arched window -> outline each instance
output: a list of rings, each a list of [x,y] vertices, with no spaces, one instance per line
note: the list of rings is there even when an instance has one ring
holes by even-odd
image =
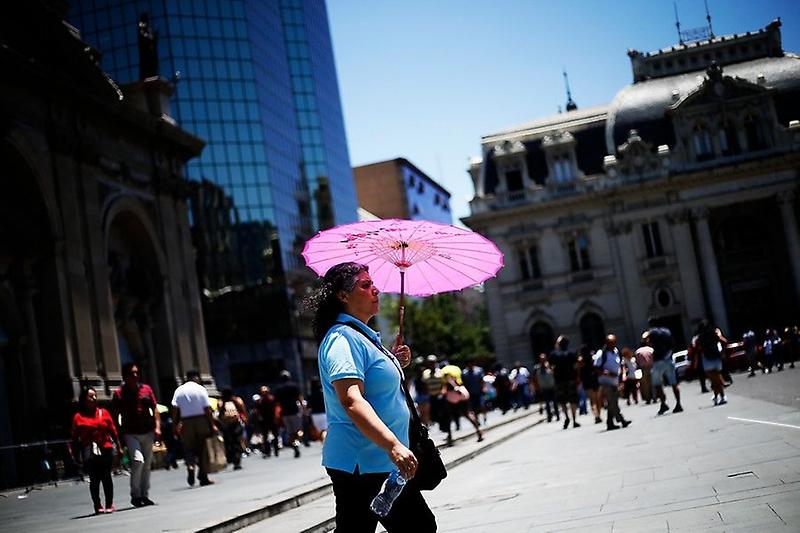
[[[537,321],[533,325],[530,330],[531,343],[534,361],[536,361],[540,353],[549,353],[554,347],[555,338],[553,330],[551,326],[545,322],[541,321]]]
[[[754,151],[763,149],[767,147],[763,125],[757,117],[753,115],[748,115],[744,123],[744,127],[748,150]]]
[[[582,343],[586,345],[592,350],[596,350],[602,347],[606,333],[604,325],[600,316],[592,312],[590,312],[583,315],[580,320],[579,325],[581,333]]]
[[[720,125],[718,133],[718,139],[721,152],[723,156],[727,156],[740,154],[741,152],[737,131],[733,123],[726,121]]]
[[[705,161],[711,159],[713,156],[713,147],[710,134],[707,128],[701,124],[695,127],[693,134],[693,144],[695,155],[695,159],[698,161]]]

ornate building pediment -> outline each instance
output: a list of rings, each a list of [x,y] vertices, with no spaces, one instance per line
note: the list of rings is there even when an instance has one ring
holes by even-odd
[[[706,77],[700,85],[670,106],[669,110],[673,112],[686,110],[690,108],[718,104],[723,101],[730,100],[753,98],[759,98],[770,90],[742,78],[723,75],[722,67],[713,63],[706,70]]]

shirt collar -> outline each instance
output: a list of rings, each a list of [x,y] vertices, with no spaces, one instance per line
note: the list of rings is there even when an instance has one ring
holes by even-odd
[[[355,317],[349,314],[345,313],[340,313],[337,317],[337,322],[352,323],[357,326],[361,329],[375,342],[381,343],[380,333],[376,332],[366,324],[361,321]]]

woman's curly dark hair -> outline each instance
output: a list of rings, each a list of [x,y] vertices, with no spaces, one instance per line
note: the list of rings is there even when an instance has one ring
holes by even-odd
[[[302,306],[313,313],[312,326],[314,336],[317,343],[321,342],[327,332],[334,324],[338,315],[344,311],[344,306],[338,295],[340,291],[350,292],[354,289],[358,275],[362,272],[368,271],[368,266],[353,262],[347,262],[338,264],[330,268],[322,278],[318,281],[317,285],[305,299]]]

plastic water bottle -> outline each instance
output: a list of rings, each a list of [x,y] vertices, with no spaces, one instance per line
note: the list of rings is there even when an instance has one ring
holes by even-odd
[[[370,508],[375,514],[382,518],[388,515],[394,502],[401,492],[406,483],[406,479],[402,476],[398,470],[393,470],[384,482],[380,491],[371,503]]]

